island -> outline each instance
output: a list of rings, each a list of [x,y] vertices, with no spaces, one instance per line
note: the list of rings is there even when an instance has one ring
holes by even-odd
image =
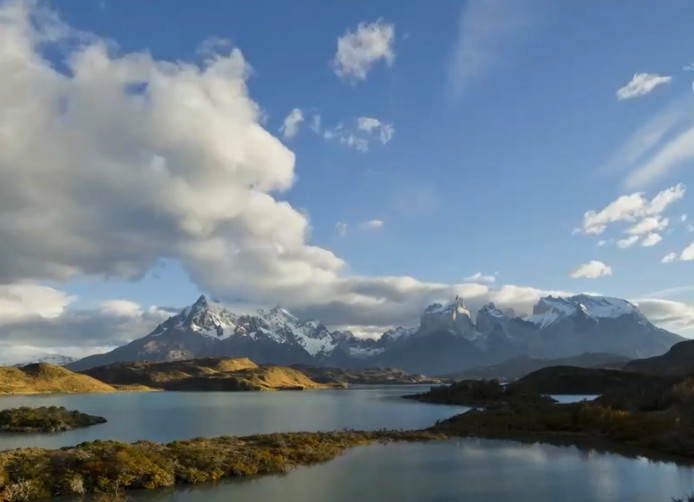
[[[497,380],[464,380],[450,384],[432,387],[428,392],[403,396],[404,398],[438,404],[449,404],[476,407],[492,407],[503,406],[512,402],[548,404],[557,402],[550,397],[520,388],[505,386],[501,385]]]
[[[352,447],[377,442],[404,441],[425,441],[444,438],[441,434],[430,431],[338,431],[340,432],[286,433],[233,437],[204,438],[161,444],[148,441],[125,443],[113,441],[95,441],[57,450],[31,448],[0,451],[0,500],[13,501],[68,495],[101,494],[116,494],[129,489],[151,489],[220,480],[224,478],[283,473],[297,466],[314,464],[332,459]]]
[[[85,414],[75,410],[69,411],[64,407],[48,406],[34,408],[30,407],[23,407],[0,410],[0,432],[18,432],[27,433],[64,431],[80,427],[85,427],[108,422],[104,417]]]

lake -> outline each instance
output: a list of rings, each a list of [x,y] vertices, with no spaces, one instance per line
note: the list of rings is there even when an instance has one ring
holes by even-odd
[[[51,434],[0,434],[0,450],[29,446],[57,448],[100,439],[111,439],[130,442],[144,439],[161,442],[205,436],[244,435],[260,433],[304,431],[326,431],[346,428],[370,430],[383,428],[400,429],[414,429],[431,426],[435,421],[466,411],[466,407],[426,404],[400,398],[404,394],[422,392],[429,389],[431,385],[399,386],[356,386],[349,389],[335,389],[271,392],[149,392],[105,394],[12,396],[0,396],[0,409],[22,406],[63,406],[86,413],[105,417],[110,422],[100,425]]]
[[[330,462],[312,467],[301,467],[287,474],[154,492],[133,492],[133,499],[138,502],[161,500],[187,502],[227,501],[248,502],[261,500],[290,501],[304,500],[340,502],[347,501],[380,502],[384,500],[419,501],[493,500],[498,501],[669,501],[671,497],[694,492],[694,469],[669,463],[654,462],[575,448],[482,439],[457,439],[423,444],[413,443],[380,444],[358,447]],[[19,406],[59,405],[106,417],[110,423],[56,434],[0,434],[0,449],[28,446],[55,448],[98,439],[171,441],[199,436],[239,435],[282,431],[397,428],[408,429],[426,427],[439,420],[464,411],[465,407],[429,404],[401,399],[400,395],[427,390],[428,386],[366,386],[341,389],[292,392],[228,393],[176,392],[25,396],[0,397],[0,409]],[[561,396],[562,402],[579,400],[591,396]]]

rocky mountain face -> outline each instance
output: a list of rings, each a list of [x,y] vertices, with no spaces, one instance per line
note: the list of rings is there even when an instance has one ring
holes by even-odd
[[[76,361],[76,359],[72,357],[59,354],[48,354],[46,355],[37,357],[27,361],[20,363],[14,364],[15,367],[23,367],[32,364],[38,364],[42,363],[51,364],[57,366],[65,366]]]
[[[211,356],[248,357],[260,364],[303,364],[347,368],[388,367],[432,375],[442,375],[485,364],[493,364],[521,355],[550,358],[574,356],[586,352],[601,352],[632,358],[646,357],[664,353],[682,338],[650,323],[633,304],[621,299],[579,295],[567,298],[545,297],[536,304],[531,315],[523,317],[489,304],[480,309],[474,322],[461,297],[449,304],[432,304],[424,310],[418,328],[393,328],[377,339],[358,338],[349,332],[331,331],[318,321],[302,321],[280,307],[260,311],[252,315],[234,313],[224,306],[201,297],[193,304],[160,325],[151,333],[109,353],[92,356],[67,365],[70,369],[81,370],[124,361],[165,361]]]

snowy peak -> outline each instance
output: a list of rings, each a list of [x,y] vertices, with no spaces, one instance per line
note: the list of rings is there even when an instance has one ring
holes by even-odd
[[[331,351],[336,345],[329,330],[317,321],[301,321],[284,308],[277,306],[267,310],[260,309],[254,314],[235,313],[228,307],[218,302],[210,301],[202,294],[191,306],[185,308],[177,315],[170,318],[155,329],[150,335],[154,337],[162,336],[170,330],[201,336],[211,341],[241,340],[241,339],[299,346],[312,356]]]
[[[569,297],[556,297],[550,296],[541,298],[533,308],[533,314],[526,319],[542,327],[547,326],[563,318],[570,317],[581,317],[595,320],[606,319],[616,319],[623,316],[634,316],[641,322],[648,322],[636,306],[625,300],[616,298],[582,294]]]
[[[436,331],[446,331],[465,336],[471,336],[474,331],[474,326],[472,322],[470,312],[465,306],[462,297],[456,296],[455,301],[446,305],[435,303],[427,307],[421,317],[419,334],[427,334]]]

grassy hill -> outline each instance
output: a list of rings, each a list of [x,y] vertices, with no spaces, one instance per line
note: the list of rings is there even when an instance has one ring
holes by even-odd
[[[258,366],[247,358],[202,358],[179,361],[118,363],[85,370],[85,374],[112,385],[140,385],[167,390],[198,390],[221,391],[308,389],[332,387],[334,385],[317,383],[295,368],[268,365]]]
[[[26,365],[22,368],[10,367],[0,367],[0,394],[30,394],[53,393],[81,393],[116,392],[115,388],[87,375],[75,373],[59,366],[43,363]]]

